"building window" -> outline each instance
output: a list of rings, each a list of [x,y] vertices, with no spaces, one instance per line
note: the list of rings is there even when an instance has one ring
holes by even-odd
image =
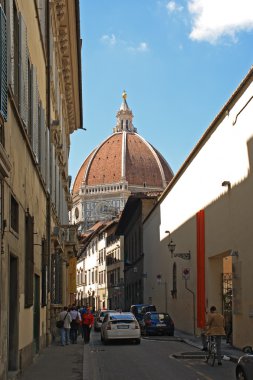
[[[63,263],[62,258],[60,253],[56,252],[56,253],[52,254],[51,273],[51,292],[52,304],[61,304],[62,302],[62,279]]]
[[[19,233],[19,207],[18,203],[15,198],[11,195],[11,229],[17,233]]]

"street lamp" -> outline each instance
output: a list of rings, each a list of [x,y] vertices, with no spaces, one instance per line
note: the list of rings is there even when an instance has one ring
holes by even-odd
[[[176,245],[173,241],[172,239],[171,239],[168,245],[168,248],[171,253],[171,257],[173,258],[174,257],[179,257],[185,260],[190,260],[191,258],[191,254],[190,250],[186,253],[174,253],[175,251]]]

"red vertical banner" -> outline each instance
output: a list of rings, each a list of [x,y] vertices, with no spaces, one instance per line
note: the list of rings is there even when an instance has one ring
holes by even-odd
[[[205,214],[204,210],[200,210],[196,215],[197,219],[197,273],[197,327],[202,328],[205,326]]]

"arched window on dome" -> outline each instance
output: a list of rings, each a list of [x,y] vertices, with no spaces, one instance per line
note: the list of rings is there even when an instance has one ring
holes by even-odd
[[[121,127],[123,130],[123,120],[121,120]]]
[[[128,124],[129,124],[127,119],[126,122],[126,130],[128,130]]]

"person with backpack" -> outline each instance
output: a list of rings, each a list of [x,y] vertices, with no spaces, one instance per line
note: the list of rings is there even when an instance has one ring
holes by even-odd
[[[72,320],[70,330],[70,339],[72,344],[76,344],[77,342],[78,329],[80,324],[81,316],[79,312],[75,306],[73,304],[70,311],[70,313]]]
[[[67,306],[65,306],[63,310],[60,312],[59,316],[59,320],[64,322],[61,328],[60,329],[61,340],[61,344],[63,347],[66,343],[67,346],[69,344],[70,328],[72,326],[70,326],[72,319],[72,318],[69,311]]]
[[[87,308],[86,313],[85,311],[82,315],[82,323],[84,342],[85,344],[89,343],[90,339],[90,335],[91,329],[94,323],[94,317],[92,313],[91,312],[90,308]]]

